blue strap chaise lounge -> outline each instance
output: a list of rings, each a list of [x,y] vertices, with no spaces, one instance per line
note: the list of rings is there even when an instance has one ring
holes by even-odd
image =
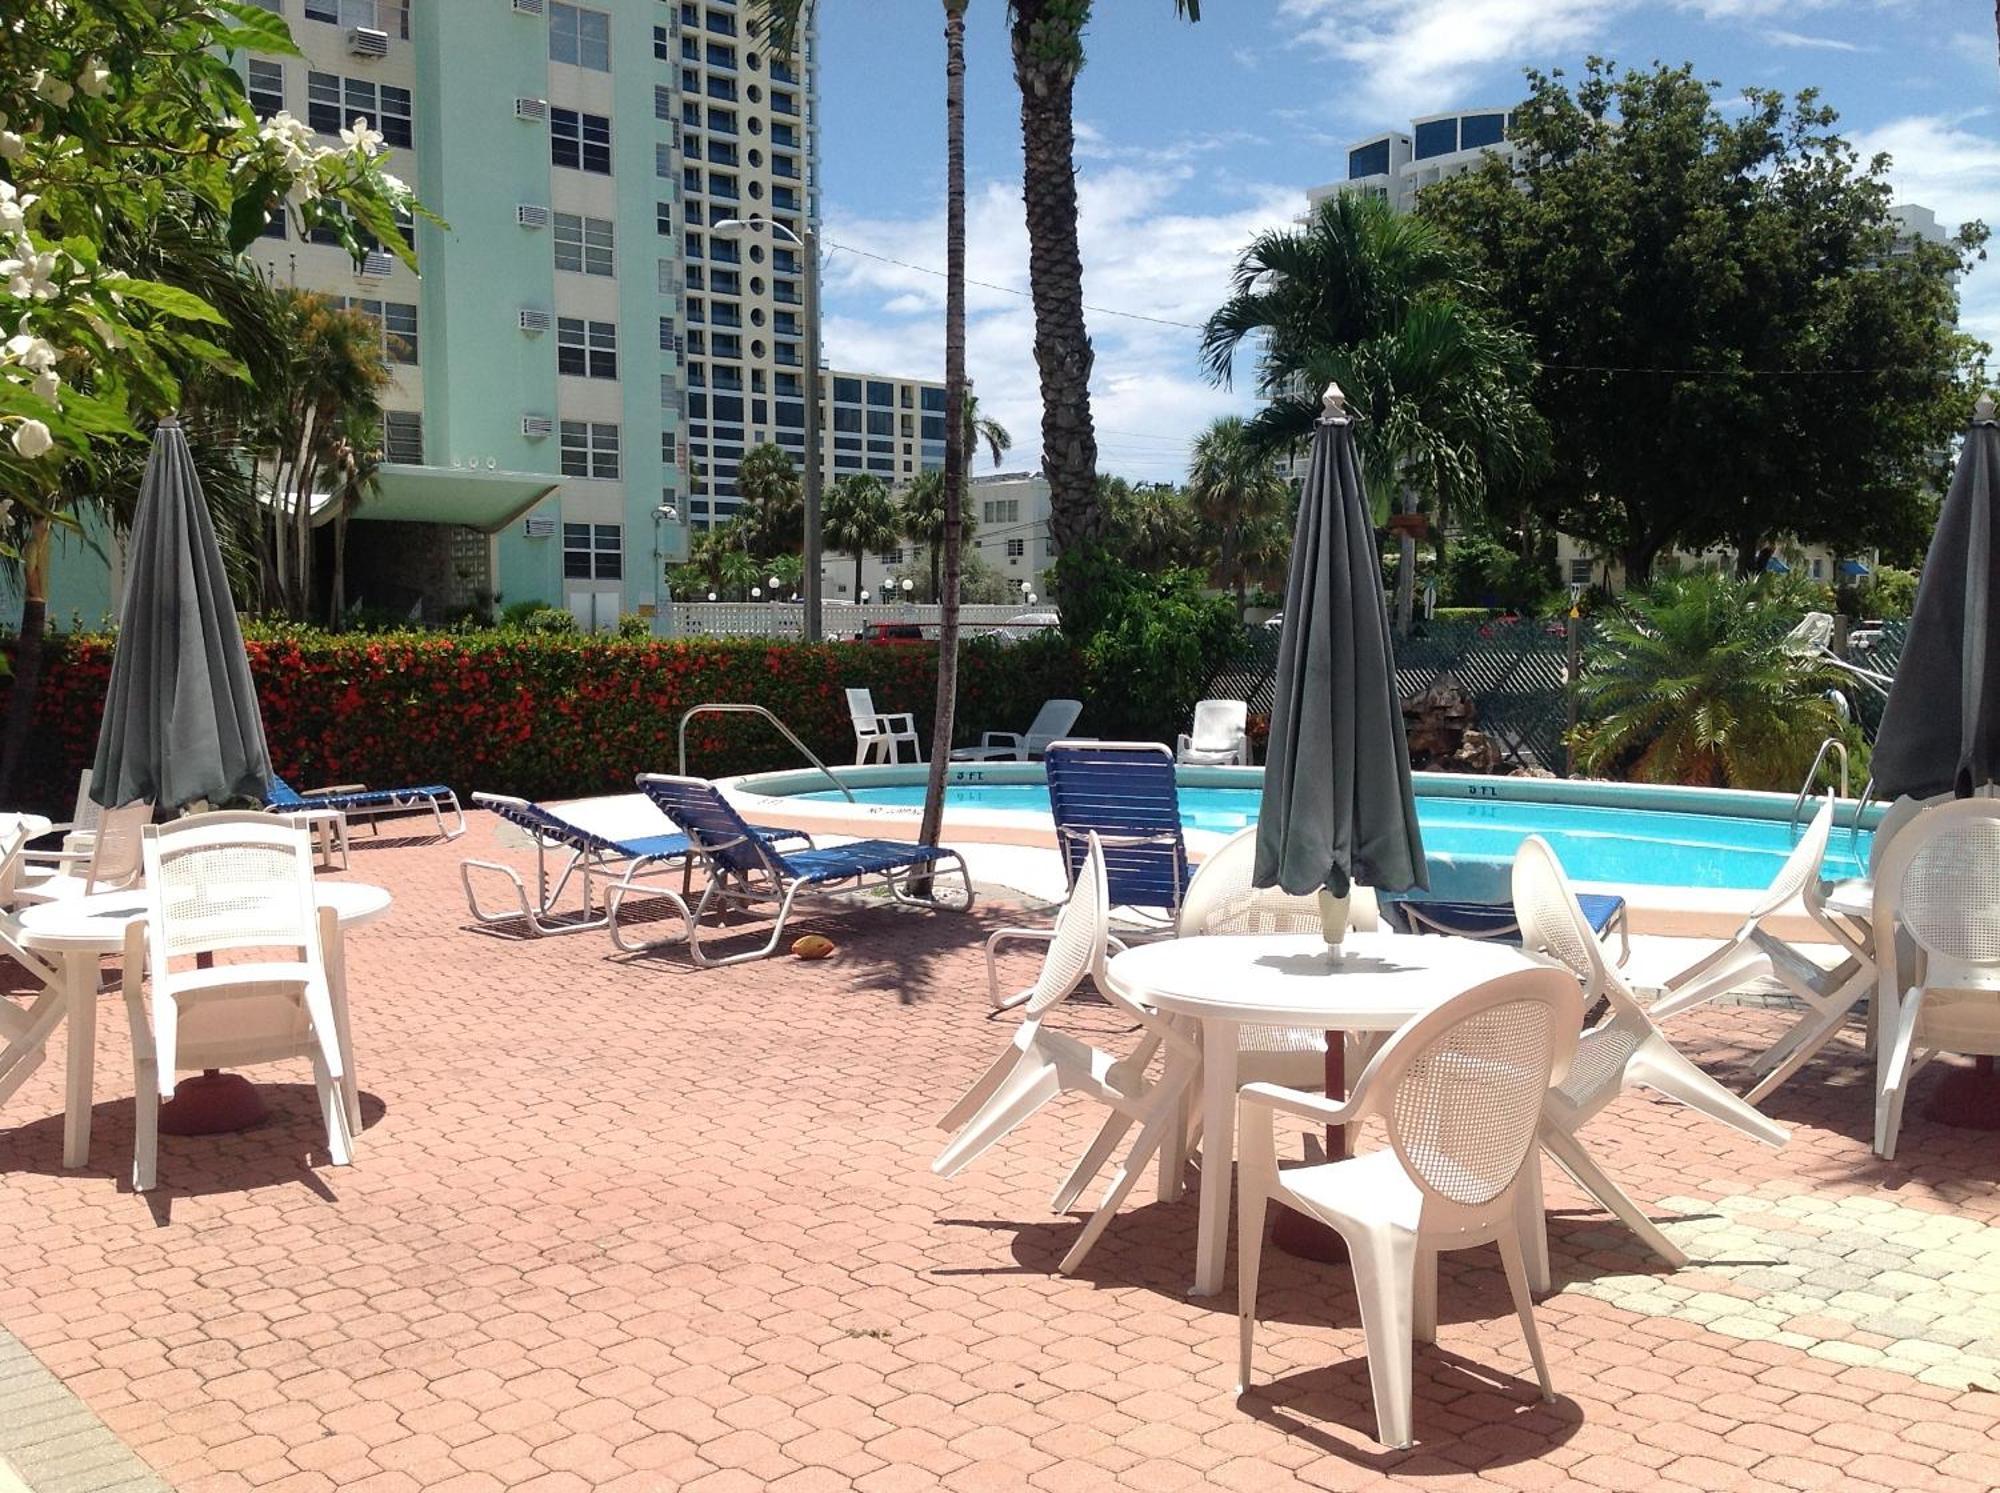
[[[701,864],[706,880],[699,900],[691,909],[682,901],[689,953],[700,966],[718,966],[765,958],[778,950],[796,899],[802,895],[827,895],[879,884],[901,902],[932,908],[970,909],[974,896],[969,871],[957,850],[898,841],[861,840],[834,847],[783,851],[763,832],[749,825],[711,782],[704,779],[643,773],[636,779],[641,790],[688,837],[692,858]],[[711,910],[744,909],[764,902],[777,904],[776,923],[762,948],[723,957],[712,957],[700,946],[699,925]],[[929,897],[913,896],[909,883],[919,878],[957,877],[963,899],[948,904],[940,899],[934,882]],[[618,900],[627,892],[614,888],[611,904],[614,927]],[[655,893],[682,900],[656,888]]]
[[[431,811],[440,837],[449,840],[463,834],[466,826],[463,810],[453,790],[445,784],[432,784],[403,788],[372,790],[361,787],[323,789],[301,793],[274,773],[265,797],[266,808],[280,815],[316,810],[336,810],[348,818],[367,818],[379,832],[377,820],[387,815]],[[447,806],[456,818],[456,827],[448,827],[442,815]]]
[[[473,793],[473,802],[525,833],[537,851],[534,895],[514,868],[494,861],[466,859],[460,869],[470,911],[482,925],[519,924],[535,937],[609,928],[614,944],[629,951],[647,946],[626,941],[616,922],[617,905],[637,887],[642,895],[659,895],[662,889],[640,882],[649,874],[678,867],[682,872],[681,895],[687,893],[693,856],[687,836],[674,832],[621,840],[588,828],[557,810],[503,794]],[[512,885],[515,905],[495,912],[481,906],[472,883],[474,870],[497,875]],[[574,877],[581,883],[581,911],[557,915],[556,907]],[[768,840],[802,842],[809,850],[813,841],[802,830],[773,829],[756,832]],[[594,904],[592,886],[597,879],[608,883],[601,911]],[[562,858],[552,868],[551,851]]]

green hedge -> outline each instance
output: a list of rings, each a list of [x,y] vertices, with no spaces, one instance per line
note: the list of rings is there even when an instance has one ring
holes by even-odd
[[[247,642],[274,767],[295,785],[448,783],[460,791],[497,791],[538,799],[628,791],[637,771],[675,771],[677,727],[684,711],[701,702],[755,702],[773,711],[829,763],[852,761],[854,744],[842,689],[866,685],[880,710],[913,712],[926,739],[935,702],[935,647],[706,639],[664,642],[518,632],[349,634],[279,629],[253,635]],[[114,638],[67,634],[49,640],[20,797],[23,806],[67,812],[78,771],[93,755]],[[1046,697],[1091,698],[1072,650],[1058,637],[1012,643],[973,638],[962,646],[956,738],[963,745],[988,729],[1022,730]],[[796,752],[759,719],[710,716],[689,725],[688,770],[713,777],[798,764]],[[1078,730],[1098,735],[1088,702]]]

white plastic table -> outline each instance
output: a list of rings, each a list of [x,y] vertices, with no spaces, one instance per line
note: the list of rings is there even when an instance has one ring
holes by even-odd
[[[1220,1292],[1227,1246],[1237,1092],[1238,1029],[1245,1024],[1319,1028],[1335,1043],[1347,1032],[1392,1032],[1446,999],[1490,979],[1537,965],[1535,960],[1508,944],[1454,937],[1366,933],[1349,935],[1338,952],[1330,952],[1320,935],[1206,936],[1143,944],[1113,958],[1109,974],[1135,999],[1160,1011],[1202,1023],[1203,1158],[1194,1296]]]
[[[22,946],[60,963],[64,978],[61,1019],[48,1022],[39,1039],[44,1042],[62,1020],[68,1023],[64,1166],[75,1169],[88,1164],[93,1096],[95,1031],[100,958],[123,951],[126,928],[146,916],[146,897],[142,888],[65,899],[24,909],[18,916]],[[387,911],[393,901],[389,890],[369,883],[316,882],[315,899],[320,910],[334,914],[336,932],[374,920]],[[344,950],[342,937],[334,936],[325,950],[329,983],[344,992]],[[357,1088],[346,1085],[349,1122],[356,1132],[360,1126]],[[134,1013],[135,1030],[143,1029],[143,1013]],[[347,1002],[337,999],[334,1009],[345,1012]]]

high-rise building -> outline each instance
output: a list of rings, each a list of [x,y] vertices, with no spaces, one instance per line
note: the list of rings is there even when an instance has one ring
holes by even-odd
[[[892,488],[903,486],[924,472],[944,469],[945,387],[939,382],[853,372],[829,371],[822,375],[824,421],[821,434],[823,471],[829,483],[860,472],[875,475]]]
[[[1346,152],[1346,174],[1341,180],[1309,189],[1308,199],[1311,206],[1338,192],[1362,192],[1385,199],[1398,213],[1413,210],[1417,193],[1424,187],[1474,167],[1492,153],[1511,159],[1515,148],[1507,138],[1511,112],[1497,107],[1453,111],[1413,120],[1409,132],[1391,130],[1356,141]]]

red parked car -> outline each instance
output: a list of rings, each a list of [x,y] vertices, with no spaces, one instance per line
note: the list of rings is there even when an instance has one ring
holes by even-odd
[[[871,622],[864,625],[861,641],[872,644],[901,644],[924,643],[926,637],[920,624],[912,622]]]

